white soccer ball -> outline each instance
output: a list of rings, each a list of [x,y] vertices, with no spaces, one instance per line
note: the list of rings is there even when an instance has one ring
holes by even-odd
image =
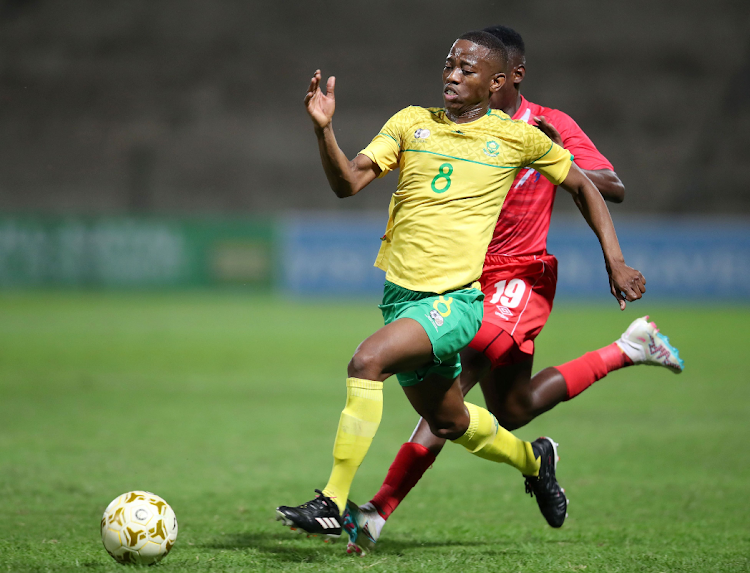
[[[108,505],[101,520],[101,533],[104,546],[108,553],[118,562],[148,565],[158,562],[169,553],[177,538],[178,526],[175,514],[169,505],[160,497],[152,493],[143,491],[132,491],[119,496]]]

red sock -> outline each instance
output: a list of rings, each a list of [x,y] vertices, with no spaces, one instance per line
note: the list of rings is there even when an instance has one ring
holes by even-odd
[[[394,460],[380,489],[371,501],[383,518],[387,519],[409,492],[416,484],[425,472],[436,459],[429,449],[420,444],[409,442],[403,444]]]
[[[595,351],[589,352],[578,358],[562,365],[555,367],[562,375],[565,380],[568,391],[568,400],[578,395],[595,382],[604,377],[610,372],[634,364],[615,342],[605,347]]]

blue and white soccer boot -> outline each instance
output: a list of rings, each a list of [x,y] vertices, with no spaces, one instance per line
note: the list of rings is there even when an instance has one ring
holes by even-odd
[[[678,349],[671,345],[668,337],[661,333],[654,322],[649,322],[648,315],[633,321],[623,335],[615,342],[624,353],[632,360],[635,365],[642,364],[665,367],[678,374],[684,370],[684,360],[680,358]]]
[[[373,550],[385,523],[385,519],[380,515],[375,507],[369,502],[360,506],[349,500],[343,516],[344,530],[349,534],[349,541],[347,545],[347,553],[363,556]]]

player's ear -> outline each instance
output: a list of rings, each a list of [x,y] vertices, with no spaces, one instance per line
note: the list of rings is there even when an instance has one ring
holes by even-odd
[[[490,93],[496,93],[502,88],[506,81],[506,75],[504,72],[500,72],[493,75],[491,80],[490,89]]]
[[[525,65],[521,64],[518,66],[514,67],[512,74],[513,83],[518,84],[522,82],[525,76]]]

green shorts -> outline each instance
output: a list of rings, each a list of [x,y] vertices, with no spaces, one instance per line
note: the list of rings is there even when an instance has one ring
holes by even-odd
[[[479,288],[463,288],[439,294],[413,291],[385,281],[382,304],[378,306],[382,313],[386,325],[400,318],[410,318],[420,323],[431,341],[434,359],[433,363],[417,371],[398,373],[397,377],[401,386],[412,386],[422,381],[429,374],[434,373],[451,380],[457,377],[461,371],[459,352],[471,342],[481,325],[483,314],[483,303],[484,295]]]

